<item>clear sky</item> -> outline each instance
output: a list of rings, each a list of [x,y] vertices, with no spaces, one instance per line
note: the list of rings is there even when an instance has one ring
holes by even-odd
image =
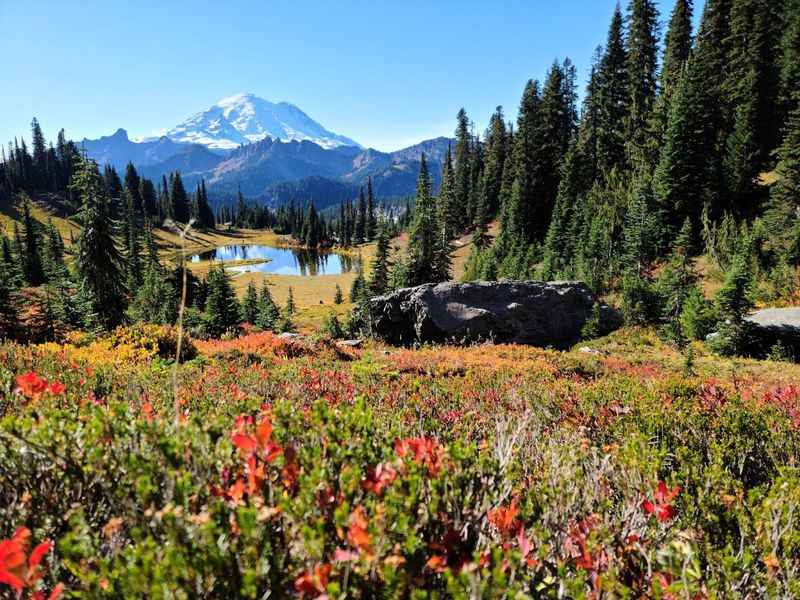
[[[31,116],[37,116],[49,140],[63,126],[72,139],[95,138],[123,127],[134,137],[173,126],[225,96],[248,91],[272,101],[291,101],[327,128],[380,150],[394,150],[428,138],[452,134],[457,110],[463,105],[482,131],[496,105],[504,105],[507,118],[514,118],[525,80],[542,77],[554,58],[571,57],[584,81],[593,49],[604,40],[616,0],[376,0],[356,2],[349,0],[0,0],[0,54],[3,58],[0,91],[0,142],[21,134],[28,139]],[[667,21],[675,0],[660,0],[661,21]],[[695,0],[697,14],[702,8],[703,0]]]

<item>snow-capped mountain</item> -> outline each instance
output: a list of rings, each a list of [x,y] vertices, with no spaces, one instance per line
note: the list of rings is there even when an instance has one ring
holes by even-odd
[[[208,109],[193,116],[165,133],[168,138],[176,142],[200,144],[212,149],[221,150],[235,149],[241,145],[259,141],[268,137],[284,141],[311,141],[326,149],[342,146],[362,147],[358,143],[346,137],[327,130],[294,105],[286,102],[273,103],[249,93],[244,93],[224,98]]]

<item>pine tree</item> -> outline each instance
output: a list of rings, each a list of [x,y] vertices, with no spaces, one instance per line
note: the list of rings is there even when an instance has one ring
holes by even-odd
[[[367,204],[366,211],[365,234],[367,241],[372,240],[375,236],[377,232],[377,222],[375,208],[375,201],[371,177],[369,177],[367,184]]]
[[[254,324],[256,323],[259,312],[258,301],[259,301],[257,291],[252,278],[248,283],[245,295],[242,299],[240,310],[240,320],[247,323]]]
[[[627,56],[624,39],[623,18],[619,5],[617,5],[610,26],[604,54],[597,75],[597,88],[594,95],[598,106],[598,122],[597,139],[598,161],[601,172],[607,174],[614,168],[621,169],[626,165],[625,157],[626,135],[625,124],[626,118],[630,111],[630,93]]]
[[[123,318],[125,306],[125,289],[123,283],[122,257],[116,245],[113,234],[115,226],[110,214],[108,199],[96,163],[84,157],[78,157],[72,186],[82,199],[82,207],[79,215],[82,231],[77,241],[76,264],[80,300],[87,328],[103,327],[109,329],[119,324]]]
[[[486,217],[497,214],[500,204],[500,193],[502,185],[503,171],[506,158],[507,143],[507,132],[502,107],[498,106],[492,116],[487,131],[485,144],[486,148],[485,157],[483,192],[484,203],[482,209],[485,213]],[[442,184],[444,187],[444,176]]]
[[[629,94],[629,112],[626,123],[627,127],[628,157],[629,163],[641,165],[649,170],[658,157],[652,155],[650,141],[652,134],[650,128],[656,99],[657,85],[659,14],[654,0],[632,0],[628,9],[626,56]]]
[[[176,321],[178,310],[178,292],[157,261],[149,260],[145,266],[142,283],[135,291],[134,297],[128,310],[129,317],[134,321],[162,324],[171,324]]]
[[[42,247],[41,240],[41,224],[31,215],[31,207],[29,201],[25,200],[22,207],[22,238],[21,242],[22,250],[24,254],[20,255],[21,260],[22,272],[24,279],[29,286],[37,286],[42,284],[45,280],[45,276],[40,252]]]
[[[471,144],[470,123],[465,110],[461,108],[457,115],[456,141],[454,178],[455,212],[459,219],[458,224],[459,228],[464,227],[469,223],[469,208],[471,173],[470,157],[471,151]]]
[[[132,203],[135,216],[143,213],[143,203],[140,190],[141,182],[140,178],[133,164],[129,162],[126,168],[124,180],[124,189],[130,196]]]
[[[662,65],[660,86],[663,99],[663,111],[665,117],[679,83],[683,72],[691,54],[693,42],[692,28],[693,8],[693,0],[677,0],[673,9],[667,31]]]
[[[17,290],[14,274],[12,268],[11,263],[4,260],[0,262],[0,339],[14,339],[16,335],[19,322],[19,316]]]
[[[414,221],[409,234],[408,261],[408,275],[409,285],[417,285],[437,281],[436,264],[436,253],[439,243],[436,208],[434,200],[431,194],[431,184],[424,152],[421,156],[415,203]]]
[[[219,337],[227,331],[234,328],[238,325],[238,303],[229,276],[225,270],[223,263],[211,265],[207,278],[208,286],[208,293],[205,304],[204,323],[207,334],[213,337]]]
[[[31,123],[32,135],[32,160],[34,187],[38,189],[47,189],[48,177],[48,172],[47,155],[43,133],[36,118],[33,118]]]
[[[367,207],[363,187],[361,187],[359,193],[357,208],[357,214],[354,229],[354,242],[357,244],[361,244],[365,242],[366,234],[366,229]]]
[[[142,282],[142,266],[140,248],[139,228],[136,216],[135,199],[127,186],[123,194],[123,198],[125,209],[123,233],[124,231],[126,287],[132,292],[136,290]]]
[[[139,195],[140,195],[144,214],[149,217],[154,216],[158,214],[158,201],[156,191],[152,181],[141,177]]]
[[[173,219],[179,223],[186,224],[191,219],[189,199],[182,182],[180,172],[176,171],[171,177],[170,195],[171,209],[171,215]]]
[[[692,229],[691,222],[686,219],[673,245],[672,250],[665,267],[658,277],[657,288],[662,304],[662,315],[666,322],[666,332],[668,337],[680,347],[685,344],[686,336],[682,329],[680,318],[690,294],[696,285],[697,276],[694,270],[694,261],[692,257]]]
[[[306,247],[314,249],[318,247],[320,242],[320,224],[314,203],[309,201],[309,203],[303,227],[302,235],[303,241]]]
[[[42,257],[43,267],[45,278],[48,282],[56,282],[68,276],[67,269],[64,260],[65,247],[60,234],[50,218],[44,230],[44,239]]]
[[[443,236],[449,240],[454,238],[459,230],[461,220],[457,210],[457,202],[455,192],[455,183],[450,148],[448,147],[443,163],[442,175],[437,205],[438,217]]]
[[[746,257],[742,254],[737,254],[734,258],[723,285],[715,297],[715,307],[721,323],[717,336],[712,341],[712,348],[717,352],[724,355],[736,355],[746,352],[751,343],[752,327],[745,318],[754,305],[753,299],[752,276]]]
[[[263,280],[261,291],[259,297],[257,314],[255,324],[261,329],[265,331],[274,329],[277,320],[279,316],[279,311],[274,301],[268,288],[267,282]]]
[[[800,261],[800,239],[796,233],[800,225],[798,213],[800,209],[800,107],[799,105],[789,117],[783,142],[776,154],[779,160],[776,170],[778,177],[770,192],[770,202],[766,217],[771,237],[787,256],[788,260],[796,266]]]
[[[358,304],[364,301],[369,292],[367,283],[363,274],[363,270],[359,268],[355,278],[352,283],[349,292],[349,299],[351,303]]]
[[[369,284],[369,290],[372,296],[382,295],[388,291],[391,264],[389,260],[390,238],[386,224],[382,221],[378,226],[378,232],[375,256],[372,265]]]
[[[338,283],[335,285],[334,303],[338,305],[343,303],[344,299],[342,290]]]

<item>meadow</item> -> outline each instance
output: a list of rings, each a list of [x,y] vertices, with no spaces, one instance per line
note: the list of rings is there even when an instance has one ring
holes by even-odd
[[[0,345],[0,541],[0,595],[17,588],[24,597],[104,598],[423,597],[677,598],[796,597],[800,551],[800,386],[800,367],[782,362],[722,359],[696,345],[691,365],[648,328],[628,328],[565,352],[510,346],[390,348],[371,341],[359,348],[340,347],[325,337],[288,339],[257,331],[232,340],[193,341],[174,373],[175,331],[139,324],[96,338],[74,334],[66,344]]]

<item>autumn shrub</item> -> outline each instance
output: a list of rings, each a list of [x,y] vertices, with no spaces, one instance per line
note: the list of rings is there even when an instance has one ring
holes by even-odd
[[[91,598],[432,597],[676,597],[791,597],[797,593],[800,391],[791,382],[743,377],[686,378],[678,358],[661,356],[655,333],[636,329],[637,356],[571,353],[507,346],[389,349],[371,345],[345,360],[322,344],[304,346],[263,331],[224,341],[197,341],[198,357],[178,367],[177,420],[169,366],[145,340],[150,332],[117,332],[113,344],[96,346],[98,363],[84,352],[102,339],[67,347],[0,345],[0,540],[11,540],[19,526],[28,528],[36,541],[52,540],[37,588],[47,592],[62,582],[64,597]],[[148,346],[147,361],[121,360],[109,366],[105,348],[135,347]]]

